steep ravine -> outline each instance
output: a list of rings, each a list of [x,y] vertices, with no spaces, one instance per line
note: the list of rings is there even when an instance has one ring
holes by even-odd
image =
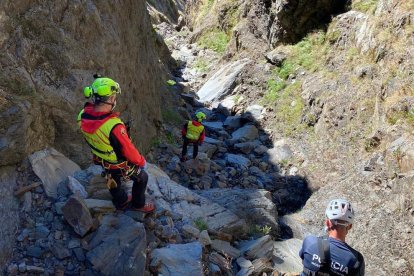
[[[79,22],[83,23],[85,9],[70,3],[56,8],[63,15],[56,20],[64,26],[57,29],[66,34],[70,28],[77,39],[87,34],[106,45],[101,48],[72,48],[71,35],[62,42],[52,39],[52,50],[72,49],[68,65],[74,61],[80,68],[64,73],[62,79],[52,74],[61,64],[36,60],[35,65],[30,65],[32,54],[23,51],[25,71],[8,69],[13,76],[32,78],[37,97],[13,96],[13,91],[26,91],[21,82],[4,84],[5,119],[7,146],[2,148],[12,163],[45,146],[54,146],[79,164],[88,166],[83,170],[52,148],[37,152],[18,165],[0,168],[0,188],[3,195],[0,216],[7,222],[0,227],[6,252],[1,252],[0,261],[8,260],[2,271],[9,275],[35,274],[54,275],[154,275],[174,272],[184,275],[296,275],[302,269],[297,253],[306,234],[322,234],[325,204],[332,198],[347,197],[357,210],[356,221],[347,241],[365,256],[367,275],[413,275],[414,219],[412,113],[414,102],[412,65],[414,6],[410,1],[338,1],[303,1],[290,0],[284,1],[151,1],[147,3],[153,25],[151,29],[142,1],[128,3],[119,10],[109,13],[110,3],[95,5],[88,1],[86,10],[96,15],[94,28],[105,26],[98,34],[70,24],[69,15],[79,15]],[[60,115],[65,123],[71,119],[50,107],[72,98],[70,91],[48,98],[43,78],[66,91],[65,83],[87,82],[85,78],[96,66],[84,64],[88,55],[96,56],[107,52],[112,54],[98,63],[128,84],[119,110],[129,112],[136,119],[133,140],[153,147],[145,156],[150,161],[148,195],[157,205],[157,213],[145,216],[131,212],[114,212],[100,169],[83,162],[80,151],[78,136],[72,137],[75,128],[62,130]],[[18,39],[8,40],[4,60],[22,62],[18,57],[28,40],[37,46],[31,25],[25,29],[25,20],[48,10],[43,6],[6,3],[6,7],[18,15],[9,27]],[[206,127],[208,139],[201,148],[197,159],[180,162],[181,140],[180,128],[199,109],[207,114]],[[33,136],[20,137],[19,117],[14,116],[20,107],[31,111],[29,131],[43,126],[42,121],[51,119],[54,125],[40,131],[39,139],[29,143],[26,152],[13,151],[13,146]],[[77,93],[69,107],[60,107],[68,113],[76,113],[81,97]],[[125,14],[140,27],[129,29]],[[124,42],[111,47],[113,34]],[[12,186],[23,188],[13,199]],[[164,62],[173,69],[166,78]],[[161,110],[153,107],[161,99],[163,104]],[[170,59],[166,43],[175,61]],[[60,168],[68,168],[62,176]]]

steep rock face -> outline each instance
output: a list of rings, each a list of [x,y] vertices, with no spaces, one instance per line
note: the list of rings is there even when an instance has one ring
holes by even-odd
[[[141,150],[145,150],[156,133],[155,123],[160,119],[160,96],[162,89],[164,66],[156,51],[166,46],[157,37],[152,29],[144,0],[123,2],[117,4],[110,1],[68,1],[35,3],[31,1],[1,1],[0,62],[2,69],[0,76],[0,118],[0,152],[2,156],[0,165],[12,164],[18,162],[28,154],[48,145],[52,145],[75,161],[82,164],[89,158],[87,146],[83,143],[76,124],[76,117],[84,102],[82,88],[93,81],[92,74],[98,72],[108,76],[119,82],[123,92],[118,101],[118,110],[125,111],[124,118],[134,118],[132,136]]]

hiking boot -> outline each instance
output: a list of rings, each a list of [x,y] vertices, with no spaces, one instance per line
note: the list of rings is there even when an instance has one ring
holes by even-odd
[[[128,195],[127,200],[122,204],[115,208],[118,210],[123,211],[127,209],[132,199],[132,195]]]
[[[131,206],[127,209],[131,211],[136,211],[146,213],[151,213],[155,211],[155,205],[151,202],[146,202],[144,206],[140,208],[135,207]]]

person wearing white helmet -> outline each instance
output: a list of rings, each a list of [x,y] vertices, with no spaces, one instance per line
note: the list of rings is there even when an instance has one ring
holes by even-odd
[[[303,242],[299,255],[303,262],[303,271],[300,276],[333,275],[350,275],[363,276],[365,273],[365,263],[362,254],[348,245],[345,241],[346,236],[351,229],[354,217],[354,211],[350,203],[344,199],[333,199],[328,205],[325,212],[326,216],[325,224],[325,228],[327,232],[327,237],[307,236]]]

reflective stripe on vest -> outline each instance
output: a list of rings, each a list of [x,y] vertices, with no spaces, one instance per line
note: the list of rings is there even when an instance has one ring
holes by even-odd
[[[106,161],[112,163],[118,163],[118,159],[114,150],[110,143],[109,138],[111,132],[114,126],[124,123],[118,118],[114,117],[109,119],[104,123],[93,133],[89,133],[85,132],[81,129],[83,135],[86,141],[91,148],[92,153]],[[80,114],[82,117],[83,109]],[[81,122],[78,124],[81,125]]]
[[[192,121],[189,121],[187,126],[187,130],[186,137],[191,140],[199,140],[200,136],[204,129],[204,127],[203,125],[197,126],[193,125]]]

